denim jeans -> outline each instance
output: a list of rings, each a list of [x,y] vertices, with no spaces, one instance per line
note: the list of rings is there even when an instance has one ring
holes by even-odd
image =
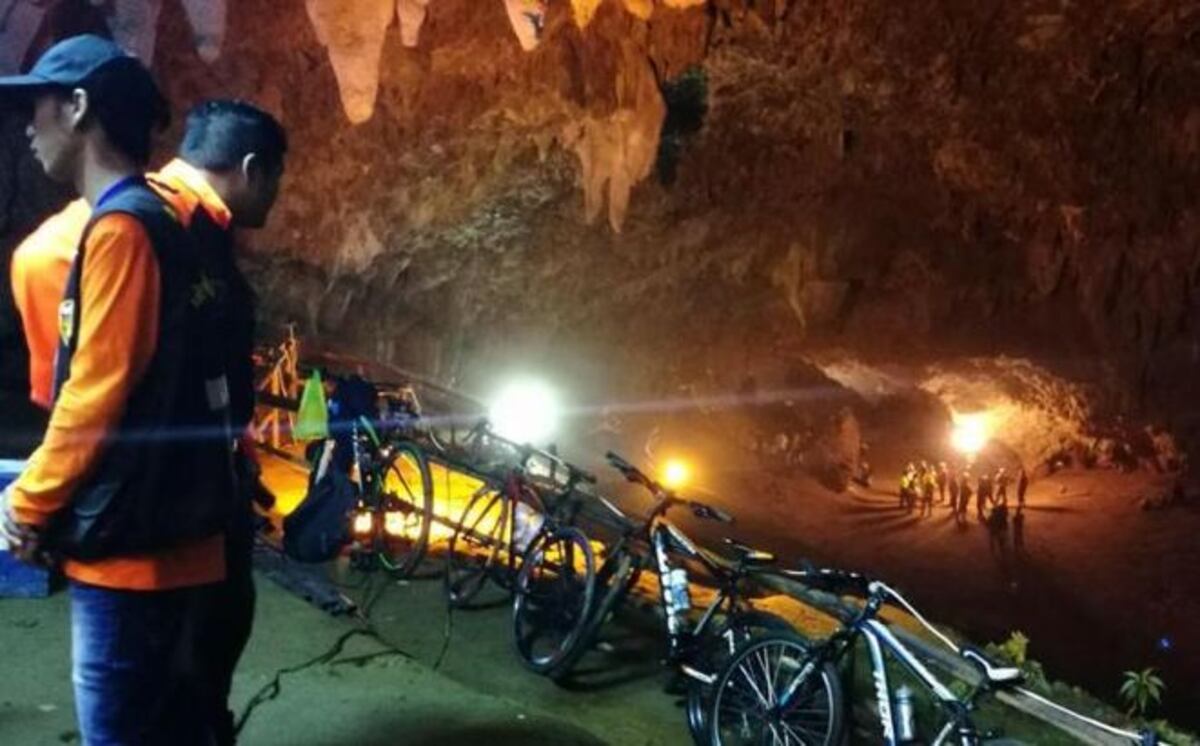
[[[77,717],[84,746],[154,746],[161,744],[209,743],[196,697],[180,695],[194,688],[189,657],[190,615],[194,614],[199,588],[146,592],[109,589],[72,582],[70,589],[72,636],[73,679]]]

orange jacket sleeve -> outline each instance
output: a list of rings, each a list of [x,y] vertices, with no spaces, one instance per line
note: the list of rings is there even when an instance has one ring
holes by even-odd
[[[30,398],[41,407],[50,409],[54,362],[58,339],[58,309],[75,252],[91,213],[91,208],[83,199],[77,199],[60,212],[50,217],[21,243],[13,253],[10,268],[10,279],[14,301],[19,313],[29,353]]]
[[[87,239],[81,278],[78,345],[71,362],[71,374],[53,407],[44,441],[30,458],[26,470],[13,485],[8,499],[16,521],[43,526],[53,514],[64,508],[93,467],[107,434],[118,426],[130,394],[143,375],[154,352],[158,332],[159,274],[154,252],[144,228],[134,217],[118,213],[102,217],[93,227]]]

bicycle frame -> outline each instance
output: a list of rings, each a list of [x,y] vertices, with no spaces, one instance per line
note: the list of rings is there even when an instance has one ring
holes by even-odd
[[[851,621],[820,647],[820,655],[807,663],[808,670],[801,672],[781,698],[781,707],[785,708],[802,683],[826,661],[836,662],[849,651],[860,637],[865,638],[870,658],[879,718],[885,746],[901,746],[897,736],[898,729],[884,653],[888,651],[932,694],[941,707],[949,713],[949,718],[942,726],[937,737],[931,742],[931,746],[939,746],[950,743],[947,739],[953,735],[961,746],[974,746],[979,743],[979,735],[969,717],[968,713],[979,694],[988,689],[982,684],[964,700],[960,699],[899,640],[886,625],[875,617],[884,600],[874,589],[863,610]]]
[[[936,638],[957,654],[963,651],[932,625],[898,592],[882,583],[875,581],[869,583],[866,603],[856,616],[826,642],[818,647],[818,655],[807,661],[806,666],[780,698],[780,708],[786,708],[802,683],[826,661],[836,662],[849,651],[860,636],[866,640],[871,662],[873,681],[885,746],[898,746],[896,714],[893,706],[884,653],[888,651],[929,691],[948,716],[930,745],[937,746],[955,743],[961,746],[978,746],[987,735],[980,735],[970,717],[970,713],[980,695],[994,690],[985,676],[964,699],[957,696],[917,658],[876,615],[889,597],[904,608]],[[1013,687],[1017,691],[1076,719],[1137,744],[1166,746],[1151,729],[1136,733],[1121,730],[1074,712],[1022,687]]]
[[[737,608],[739,601],[738,585],[744,576],[740,569],[726,575],[711,564],[685,534],[664,518],[657,516],[651,519],[650,533],[660,585],[659,603],[667,622],[669,650],[681,652],[680,670],[687,676],[708,685],[716,682],[715,674],[700,671],[688,664],[687,657],[695,642],[701,639],[718,611],[724,607],[732,611]],[[665,579],[675,567],[672,561],[672,549],[708,567],[720,581],[715,598],[706,608],[697,623],[689,628],[670,615],[667,606]]]
[[[899,743],[896,737],[897,728],[884,656],[885,648],[932,693],[942,708],[949,711],[950,717],[943,725],[931,746],[940,746],[949,742],[948,738],[953,734],[963,746],[973,746],[978,743],[979,737],[968,715],[973,700],[985,688],[979,687],[964,703],[916,657],[913,653],[898,640],[888,627],[876,618],[864,620],[857,631],[866,639],[870,656],[881,725],[883,729],[884,743],[888,746],[894,746]]]

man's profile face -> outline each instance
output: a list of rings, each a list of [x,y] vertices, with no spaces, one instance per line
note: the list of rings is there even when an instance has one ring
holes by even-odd
[[[80,146],[76,128],[72,124],[73,102],[56,92],[44,92],[36,95],[33,101],[32,117],[26,131],[32,153],[48,176],[55,181],[68,182],[73,179],[75,161]]]
[[[266,168],[252,167],[246,176],[246,198],[244,207],[239,213],[237,222],[243,227],[252,228],[263,228],[277,198],[284,169],[281,163],[279,166]]]

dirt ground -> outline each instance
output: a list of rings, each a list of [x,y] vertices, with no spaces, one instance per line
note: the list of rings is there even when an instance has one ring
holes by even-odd
[[[1116,705],[1123,671],[1156,667],[1168,685],[1159,714],[1195,729],[1200,717],[1200,494],[1184,505],[1151,511],[1142,510],[1142,499],[1166,494],[1171,477],[1147,471],[1069,469],[1049,475],[1038,469],[1029,488],[1022,551],[1014,551],[1011,529],[1003,546],[993,548],[986,527],[975,519],[973,504],[965,527],[956,525],[946,504],[935,505],[932,518],[900,509],[896,489],[903,464],[912,459],[952,460],[943,431],[909,418],[878,416],[864,430],[875,472],[870,490],[855,486],[842,493],[831,492],[793,466],[782,466],[745,448],[745,434],[761,424],[759,411],[746,409],[705,416],[646,417],[665,424],[658,453],[668,456],[676,447],[696,462],[695,492],[737,517],[735,526],[685,526],[714,540],[724,533],[772,550],[791,563],[802,559],[862,571],[897,587],[934,621],[954,627],[977,643],[1002,642],[1015,630],[1030,638],[1028,657],[1043,663],[1050,677],[1081,687]],[[1013,472],[1012,451],[997,441],[982,454],[974,474],[1006,463]],[[600,442],[582,442],[564,453],[604,453]],[[620,446],[644,461],[638,440]],[[1010,486],[1010,509],[1015,505],[1014,489]]]
[[[967,526],[956,525],[946,505],[935,505],[931,518],[899,509],[893,480],[877,479],[877,489],[854,488],[838,496],[804,479],[780,478],[770,487],[745,491],[736,508],[740,521],[737,532],[789,556],[804,555],[817,562],[858,569],[890,581],[933,618],[981,642],[1002,641],[1017,629],[1030,637],[1029,656],[1044,663],[1050,676],[1081,686],[1113,702],[1124,670],[1158,667],[1168,685],[1163,710],[1180,722],[1194,727],[1200,720],[1200,544],[1200,504],[1145,513],[1139,499],[1162,488],[1148,475],[1073,470],[1036,480],[1029,490],[1022,551],[1014,550],[1011,530],[1002,549],[991,545],[986,527],[975,519],[973,504]]]
[[[283,677],[279,696],[256,709],[241,736],[246,746],[290,746],[466,744],[565,746],[669,746],[688,743],[683,713],[672,696],[663,693],[661,671],[653,654],[614,672],[615,678],[586,695],[563,689],[523,669],[511,649],[506,607],[456,614],[450,629],[450,643],[439,671],[431,668],[441,649],[446,628],[440,581],[430,580],[387,586],[372,614],[387,639],[413,657],[384,654],[384,646],[368,638],[353,638],[336,661]],[[15,746],[39,746],[78,742],[70,687],[68,611],[64,592],[45,600],[0,600],[0,648],[4,659],[0,681],[0,743]],[[325,651],[353,625],[348,619],[331,617],[260,577],[257,623],[235,681],[233,701],[240,709],[283,667],[297,665]]]

